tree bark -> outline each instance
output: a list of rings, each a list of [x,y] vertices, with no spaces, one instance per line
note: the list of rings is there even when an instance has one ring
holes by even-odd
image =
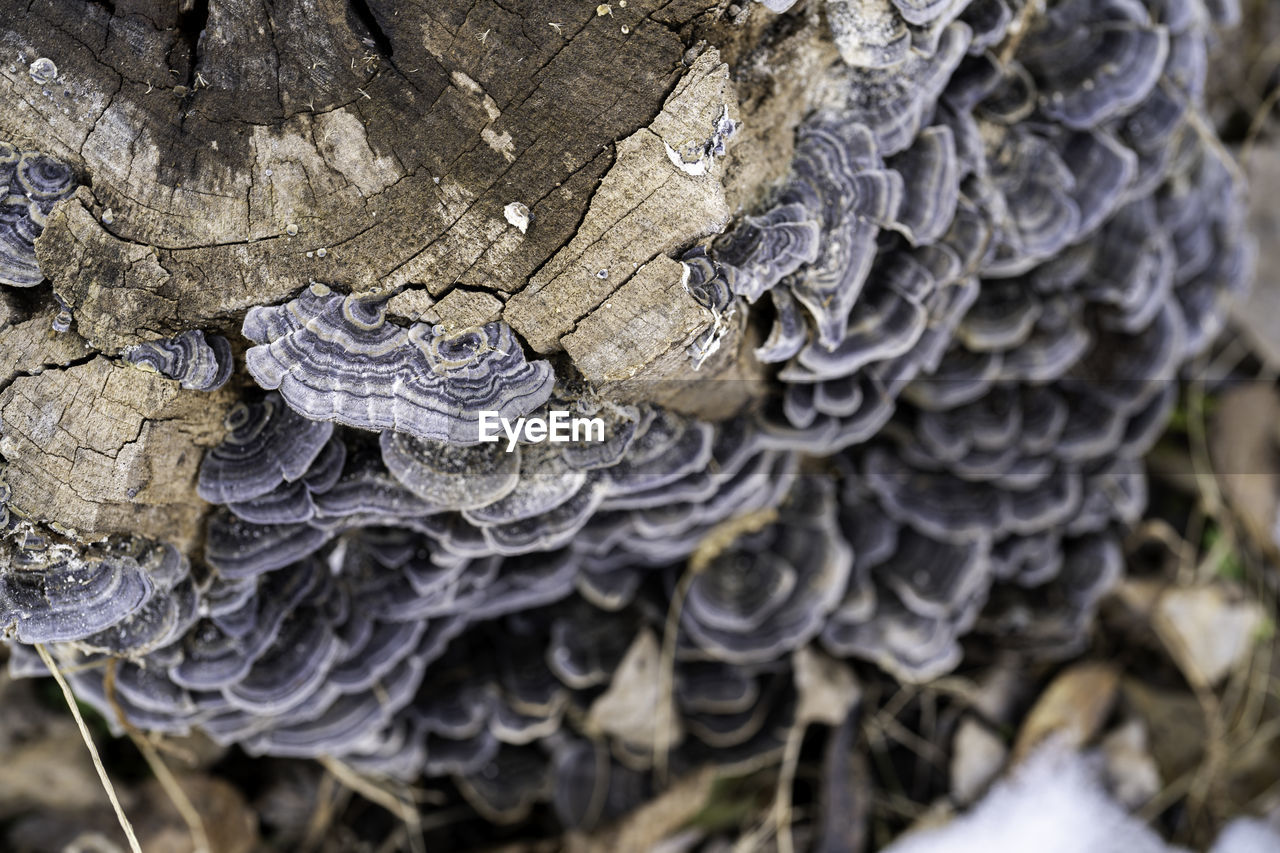
[[[509,2],[440,0],[33,0],[0,24],[0,137],[72,162],[84,186],[53,212],[36,246],[41,269],[76,318],[74,333],[47,332],[49,306],[13,310],[1,339],[0,405],[12,509],[92,536],[119,531],[193,544],[203,509],[192,488],[201,452],[218,440],[244,370],[226,391],[207,396],[120,363],[123,347],[190,329],[222,332],[240,347],[239,324],[248,307],[287,300],[314,279],[349,291],[393,294],[391,314],[460,328],[498,318],[510,324],[532,351],[552,357],[616,400],[653,400],[715,418],[746,406],[759,391],[748,329],[732,322],[720,351],[694,376],[687,346],[713,319],[682,287],[678,253],[720,230],[787,167],[792,129],[809,106],[809,85],[831,49],[818,47],[816,15],[780,19],[762,8],[679,0]],[[723,117],[739,123],[726,158],[705,154]],[[42,85],[27,70],[41,56],[54,61],[58,76]],[[528,208],[527,228],[506,214],[510,204]]]

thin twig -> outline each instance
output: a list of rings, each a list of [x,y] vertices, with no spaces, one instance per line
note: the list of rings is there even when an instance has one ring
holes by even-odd
[[[107,665],[104,676],[104,692],[120,724],[142,754],[146,762],[189,830],[195,853],[210,853],[211,847],[202,817],[172,772],[164,762],[154,746],[126,717],[115,698],[115,686],[118,660],[111,658]]]
[[[407,828],[410,849],[417,853],[426,853],[422,837],[421,817],[415,806],[372,782],[345,764],[330,757],[321,757],[320,762],[339,782],[403,820]]]
[[[61,689],[65,700],[79,729],[81,735],[91,756],[92,762],[128,841],[132,853],[143,853],[132,826],[122,808],[113,785],[107,774],[87,726],[84,721],[70,687],[44,645],[37,642],[35,649]]]
[[[654,776],[662,785],[668,780],[668,767],[671,720],[674,702],[670,699],[674,694],[674,679],[675,657],[680,618],[686,596],[697,573],[691,565],[682,575],[674,591],[668,608],[664,629],[661,662],[659,670],[659,700],[654,730],[653,755]]]
[[[775,834],[779,853],[794,853],[794,842],[791,829],[792,821],[792,797],[794,782],[804,736],[807,726],[803,721],[797,720],[788,733],[775,794],[774,811]]]
[[[1280,101],[1280,87],[1275,87],[1266,97],[1254,115],[1244,141],[1241,147],[1240,162],[1243,168],[1247,171],[1250,165],[1252,155],[1258,139],[1272,111]]]
[[[315,797],[316,806],[309,819],[306,833],[299,849],[301,853],[311,853],[319,848],[322,840],[331,825],[336,814],[342,810],[352,795],[351,789],[341,785],[333,774],[326,770],[318,784]]]
[[[1027,0],[1018,17],[1009,28],[1009,35],[999,52],[999,61],[1001,65],[1006,65],[1011,61],[1030,29],[1034,18],[1044,11],[1044,0]]]
[[[703,537],[689,558],[688,565],[674,590],[665,621],[659,677],[659,705],[654,729],[653,756],[654,775],[661,784],[666,782],[668,774],[671,716],[674,705],[674,675],[676,648],[680,621],[686,596],[695,578],[740,537],[759,531],[778,519],[776,508],[767,508],[732,518],[714,527]]]

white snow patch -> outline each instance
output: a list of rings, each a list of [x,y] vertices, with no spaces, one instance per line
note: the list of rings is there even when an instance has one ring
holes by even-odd
[[[998,783],[976,807],[941,828],[910,833],[889,847],[884,853],[1183,853],[1184,848],[1168,845],[1157,833],[1121,808],[1099,782],[1094,761],[1050,743],[1028,759],[1006,779]],[[1225,828],[1210,853],[1275,853],[1280,850],[1280,834],[1263,820],[1238,819]]]

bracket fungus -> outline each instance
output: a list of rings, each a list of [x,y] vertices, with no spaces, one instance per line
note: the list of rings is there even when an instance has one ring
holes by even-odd
[[[315,282],[298,297],[284,306],[252,308],[245,316],[243,334],[256,344],[245,354],[249,371],[263,388],[277,389],[292,408],[312,420],[326,420],[375,431],[392,429],[426,439],[469,445],[478,442],[478,412],[488,410],[508,419],[525,415],[548,400],[555,377],[548,361],[527,361],[509,326],[498,322],[453,334],[421,322],[402,328],[386,321],[385,301],[338,294]]]
[[[21,150],[0,139],[0,284],[18,287],[32,287],[40,284],[44,279],[36,260],[34,241],[42,232],[47,219],[55,204],[71,195],[75,188],[75,176],[69,165],[37,151]],[[38,60],[50,65],[49,60]]]
[[[208,335],[198,330],[192,330],[166,340],[150,342],[130,347],[126,352],[127,361],[141,368],[154,371],[179,382],[183,388],[204,391],[215,391],[226,383],[234,367],[230,343],[221,335]]]

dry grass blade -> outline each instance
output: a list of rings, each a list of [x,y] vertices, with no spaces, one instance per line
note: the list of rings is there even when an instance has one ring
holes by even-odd
[[[713,795],[714,786],[719,777],[715,767],[705,766],[678,780],[669,788],[611,826],[579,840],[573,846],[574,853],[644,853],[660,847],[663,842],[679,834],[706,805]]]
[[[143,853],[131,824],[121,806],[117,795],[82,716],[69,685],[44,645],[37,643],[34,647],[45,665],[49,670],[58,684],[89,752],[93,763],[133,853]]]
[[[1253,116],[1244,141],[1241,147],[1240,161],[1244,168],[1248,169],[1253,152],[1268,118],[1280,101],[1280,87],[1276,87],[1268,94]]]
[[[202,817],[170,769],[164,762],[153,744],[134,726],[127,719],[115,698],[115,688],[117,661],[112,658],[107,664],[104,676],[104,692],[119,722],[143,756],[152,772],[188,828],[191,835],[195,853],[211,853],[211,847]]]
[[[387,790],[341,762],[329,757],[324,757],[319,760],[329,773],[341,783],[372,802],[382,807],[402,820],[408,832],[409,848],[416,853],[426,853],[422,837],[422,825],[421,816],[414,804]]]
[[[668,780],[668,744],[670,740],[670,732],[673,722],[670,716],[674,708],[674,703],[671,699],[674,694],[674,675],[676,648],[680,620],[684,602],[695,576],[695,571],[691,566],[681,577],[673,593],[665,621],[661,658],[659,694],[660,701],[658,709],[659,717],[655,723],[655,735],[653,745],[653,764],[655,777],[661,784]]]
[[[299,849],[300,853],[312,853],[319,848],[325,835],[332,825],[335,817],[346,805],[352,795],[351,789],[340,784],[332,773],[326,771],[319,782],[315,797],[315,808],[308,822],[307,829]]]
[[[792,831],[793,811],[793,788],[800,760],[801,749],[807,726],[798,723],[793,725],[787,736],[775,797],[773,816],[779,853],[794,853],[795,848]]]
[[[1035,18],[1046,10],[1044,0],[1030,0],[1022,9],[1017,19],[1009,27],[1009,35],[999,51],[999,60],[1002,65],[1008,65],[1017,51],[1030,29]]]

